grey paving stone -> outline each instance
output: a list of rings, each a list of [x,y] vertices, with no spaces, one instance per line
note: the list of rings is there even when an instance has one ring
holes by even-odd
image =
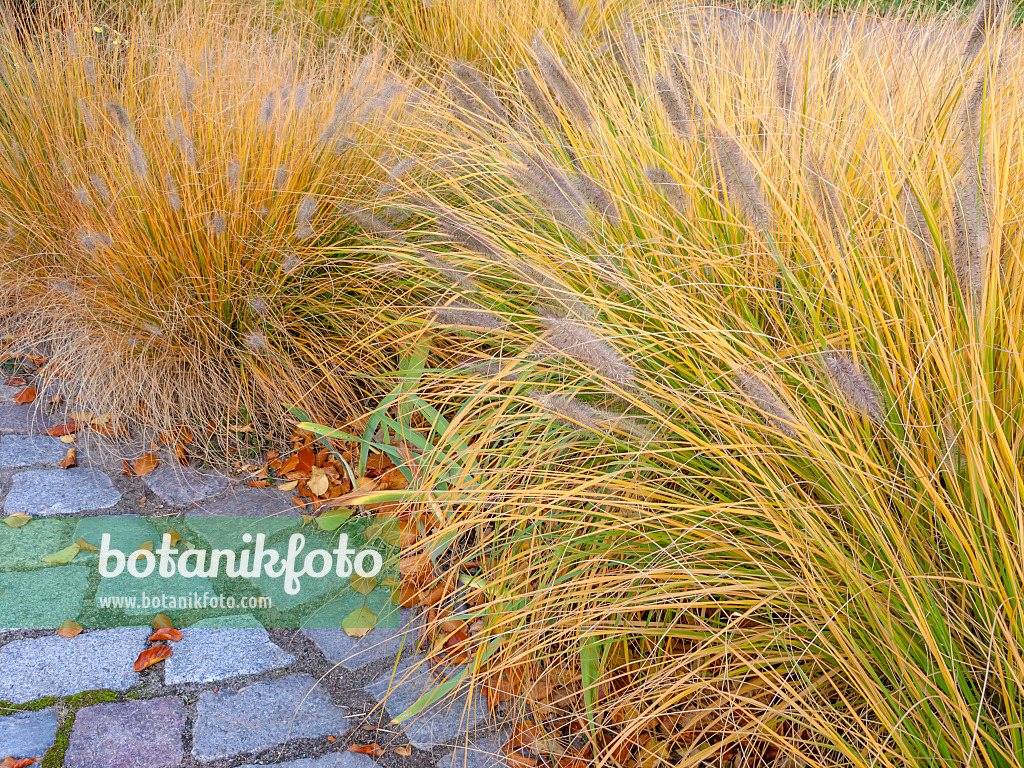
[[[506,768],[507,764],[502,747],[509,739],[509,734],[494,734],[457,746],[452,753],[442,756],[437,763],[437,768]]]
[[[183,639],[174,644],[174,654],[164,663],[165,684],[198,683],[209,682],[241,675],[255,674],[286,666],[295,661],[295,657],[283,650],[271,641],[266,630],[262,628],[210,628],[193,626],[183,630]],[[234,617],[224,617],[223,621]]]
[[[82,566],[63,565],[49,569],[20,572],[0,573],[0,616],[6,628],[57,629],[68,619],[76,619],[82,612],[89,585],[89,568]]]
[[[317,759],[308,758],[274,764],[274,768],[377,768],[378,764],[369,755],[347,752],[333,753]],[[239,768],[259,768],[257,765],[247,764]]]
[[[304,673],[256,683],[239,691],[208,691],[200,694],[193,734],[192,756],[201,761],[210,761],[239,754],[264,750],[295,738],[312,738],[339,734],[347,730],[350,724],[345,709],[335,706],[313,677]]]
[[[112,597],[123,598],[130,602],[134,597],[134,603],[128,602],[128,608],[122,603],[121,613],[126,617],[147,616],[160,612],[173,615],[180,610],[179,606],[213,605],[219,594],[210,580],[203,577],[185,578],[176,573],[166,579],[154,574],[147,578],[137,578],[128,573],[127,569],[115,577],[105,577],[101,579],[96,594],[96,603],[99,608]],[[155,594],[168,601],[157,608],[142,599],[145,594],[151,601]],[[122,620],[115,623],[128,623]]]
[[[460,685],[451,693],[423,710],[411,720],[402,724],[412,746],[427,749],[450,741],[465,734],[487,719],[486,706],[481,696],[476,692],[470,699],[465,685]],[[423,657],[408,657],[400,662],[394,670],[390,670],[367,686],[365,690],[384,705],[392,717],[397,717],[415,703],[420,697],[460,672],[462,668],[446,672],[450,676],[432,674],[425,663],[414,669]]]
[[[75,514],[83,511],[109,508],[117,504],[121,497],[108,476],[93,468],[76,468],[68,470],[33,470],[18,473],[14,476],[12,486],[5,499],[4,510],[6,514],[21,512],[31,515]]]
[[[5,572],[16,569],[32,569],[57,568],[62,566],[42,563],[41,558],[62,549],[77,538],[72,535],[74,523],[69,518],[54,517],[37,519],[24,526],[13,528],[0,524],[0,570]],[[81,564],[82,552],[74,561]]]
[[[14,399],[22,387],[12,387],[4,385],[0,385],[0,404],[16,404]]]
[[[142,477],[146,485],[166,503],[177,506],[186,506],[198,503],[209,497],[214,496],[224,491],[229,486],[229,480],[225,474],[218,472],[201,471],[190,467],[175,466],[169,462],[162,462],[156,469]]]
[[[21,712],[0,718],[0,755],[19,759],[30,758],[41,758],[54,742],[58,725],[58,717],[54,708],[50,707],[36,712]]]
[[[136,515],[122,515],[110,516],[104,515],[87,517],[79,519],[72,540],[84,539],[95,547],[100,547],[103,533],[111,534],[110,547],[126,553],[133,552],[147,542],[152,542],[155,549],[160,544],[158,531],[148,520]],[[99,554],[82,550],[75,561],[88,562],[98,561]]]
[[[5,435],[0,440],[0,468],[12,468],[51,465],[59,465],[66,455],[69,446],[62,443],[59,438],[40,435]]]
[[[41,410],[35,405],[0,405],[0,434],[25,434],[35,432],[44,432],[57,424],[53,417]]]
[[[193,517],[297,517],[305,512],[293,503],[291,499],[292,494],[271,488],[257,488],[244,486],[234,488],[224,496],[214,501],[200,502],[196,508],[187,511],[185,515]]]
[[[183,758],[182,735],[185,723],[184,703],[178,698],[167,697],[148,700],[101,704],[84,708],[77,713],[64,763],[66,768],[172,768],[180,765]]]
[[[192,628],[214,628],[227,629],[250,628],[262,629],[263,625],[254,617],[250,614],[239,614],[241,615],[219,616],[200,620],[191,625]]]
[[[126,691],[138,681],[138,674],[132,671],[132,665],[152,632],[147,628],[129,628],[91,632],[69,639],[56,636],[16,640],[0,648],[0,700],[23,703],[51,695],[71,695],[85,691],[100,689]]]
[[[308,628],[303,630],[304,634],[312,640],[331,663],[338,664],[349,670],[357,670],[376,660],[393,656],[403,649],[411,650],[417,641],[413,625],[415,613],[410,609],[401,609],[399,613],[399,627],[392,628],[377,626],[361,638],[351,638],[342,629],[320,628]]]

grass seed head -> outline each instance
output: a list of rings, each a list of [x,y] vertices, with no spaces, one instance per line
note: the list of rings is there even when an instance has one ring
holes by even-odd
[[[821,354],[821,360],[824,365],[826,375],[850,406],[876,424],[882,424],[884,417],[884,410],[881,396],[877,386],[871,377],[860,369],[847,352],[829,350]]]
[[[534,51],[544,80],[554,93],[562,107],[571,114],[585,127],[591,126],[594,122],[594,117],[589,104],[583,92],[544,41],[539,35],[534,42]]]

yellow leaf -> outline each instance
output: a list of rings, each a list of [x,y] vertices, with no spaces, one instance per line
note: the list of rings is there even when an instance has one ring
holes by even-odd
[[[81,548],[79,544],[75,543],[60,551],[43,557],[41,561],[45,563],[54,563],[65,564],[70,562],[80,552]]]
[[[375,578],[371,577],[363,577],[357,574],[353,574],[349,580],[350,587],[360,594],[367,595],[377,586],[377,582]]]
[[[170,542],[172,547],[176,547],[182,537],[176,530],[172,529],[167,532],[170,538]]]
[[[305,514],[301,515],[302,521],[302,527],[304,527],[315,519],[317,517],[314,515],[308,515]]]
[[[101,550],[87,541],[83,538],[79,538],[75,543],[79,546],[81,550],[92,552],[98,552]]]
[[[135,551],[140,551],[145,550],[153,553],[153,541],[147,541],[138,547]]]
[[[66,434],[68,435],[63,435],[59,438],[62,443],[66,444],[70,444],[76,441],[76,434]]]
[[[318,467],[312,467],[310,478],[307,482],[307,486],[311,492],[316,496],[322,496],[327,493],[330,484],[329,479],[323,469]]]
[[[366,635],[376,624],[377,615],[364,606],[349,614],[342,622],[342,627],[348,637],[360,638]]]
[[[164,614],[157,614],[152,621],[152,625],[154,629],[169,628],[173,627],[173,624],[170,618]]]
[[[15,512],[3,518],[5,524],[10,527],[15,528],[23,526],[32,520],[32,518],[23,512]]]
[[[297,480],[293,480],[277,486],[276,487],[277,489],[283,491],[289,491],[294,490],[297,486],[298,482]]]

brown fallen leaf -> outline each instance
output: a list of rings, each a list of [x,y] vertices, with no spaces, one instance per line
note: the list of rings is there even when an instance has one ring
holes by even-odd
[[[412,749],[410,745],[403,745],[395,748],[394,753],[397,755],[405,757],[411,756],[412,752]]]
[[[190,463],[186,452],[184,443],[179,442],[174,445],[173,452],[181,465],[186,466]]]
[[[31,403],[36,399],[36,389],[34,386],[30,386],[23,389],[14,397],[14,401],[18,404],[23,405]]]
[[[154,633],[149,639],[150,642],[165,641],[169,641],[176,642],[181,640],[183,636],[180,631],[172,627],[163,627],[158,629]]]
[[[66,620],[61,626],[57,632],[57,634],[61,637],[70,639],[80,634],[84,629],[77,623],[71,620]]]
[[[272,484],[266,480],[255,480],[247,483],[248,486],[260,488],[264,487],[268,487]]]
[[[168,658],[172,655],[172,648],[167,645],[160,645],[149,648],[140,653],[133,666],[134,672],[140,672],[153,665]]]
[[[157,456],[151,452],[148,452],[134,462],[133,469],[135,475],[141,477],[147,475],[159,466],[159,460]]]
[[[361,754],[366,754],[375,757],[379,757],[385,755],[385,751],[378,743],[364,745],[352,744],[347,751]]]
[[[68,421],[67,423],[51,428],[45,432],[47,435],[55,437],[62,437],[73,434],[79,430],[79,425],[74,421]]]
[[[0,768],[25,768],[39,761],[42,758],[29,758],[17,759],[10,757],[6,757],[0,764]]]
[[[152,621],[152,626],[156,629],[169,628],[173,626],[172,620],[164,614],[157,614]]]
[[[60,468],[67,469],[77,467],[77,451],[74,447],[68,449],[64,459],[60,463]]]
[[[14,387],[24,387],[27,383],[24,377],[18,376],[14,376],[7,379],[4,383],[5,386]]]
[[[132,468],[130,460],[126,459],[123,462],[122,475],[132,475]]]

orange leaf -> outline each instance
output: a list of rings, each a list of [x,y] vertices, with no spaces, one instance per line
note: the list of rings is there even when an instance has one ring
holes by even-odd
[[[385,754],[385,750],[378,744],[375,743],[367,745],[360,745],[354,744],[349,747],[348,751],[361,754],[367,754],[375,757],[379,757]]]
[[[9,378],[4,382],[5,386],[14,387],[24,387],[27,383],[24,377],[18,376],[13,377]]]
[[[268,487],[272,484],[266,480],[255,480],[247,483],[248,486],[260,488],[264,487]]]
[[[152,621],[152,625],[156,630],[173,627],[172,620],[164,614],[157,614]]]
[[[16,403],[22,405],[32,403],[36,398],[36,388],[33,386],[29,386],[19,392],[14,399]]]
[[[155,454],[148,452],[134,462],[133,468],[136,475],[141,477],[155,470],[159,464],[159,459]]]
[[[327,736],[327,740],[331,743],[335,743],[337,741],[336,737],[332,736],[328,735],[330,736]]]
[[[62,624],[57,633],[61,637],[70,639],[81,633],[84,629],[74,621],[68,620]]]
[[[57,426],[47,430],[46,434],[55,437],[60,437],[75,433],[79,428],[75,421],[70,421],[62,425]]]
[[[178,630],[171,627],[160,627],[149,639],[150,642],[165,641],[169,641],[176,642],[182,640],[182,633]]]
[[[180,464],[184,466],[187,466],[189,462],[185,449],[185,444],[181,442],[175,443],[175,445],[173,450]]]
[[[295,505],[301,508],[304,508],[308,505],[306,500],[296,496],[292,496],[292,500]]]
[[[158,645],[150,648],[141,652],[134,664],[133,668],[135,672],[140,672],[153,665],[168,658],[172,655],[172,648],[167,645]]]
[[[315,454],[311,447],[306,446],[297,454],[297,465],[295,471],[305,474],[310,473],[315,462]]]
[[[131,475],[132,473],[131,462],[126,458],[123,462],[122,475]]]
[[[537,765],[538,760],[515,752],[511,753],[506,753],[505,760],[510,768],[532,768]]]
[[[42,758],[31,758],[17,759],[10,757],[6,757],[0,764],[0,768],[25,768],[39,761]]]
[[[77,452],[75,448],[69,448],[64,459],[60,463],[61,468],[65,469],[69,469],[77,466]]]
[[[28,363],[37,367],[41,366],[47,363],[49,358],[45,356],[26,354],[23,355],[23,359],[28,362]]]

